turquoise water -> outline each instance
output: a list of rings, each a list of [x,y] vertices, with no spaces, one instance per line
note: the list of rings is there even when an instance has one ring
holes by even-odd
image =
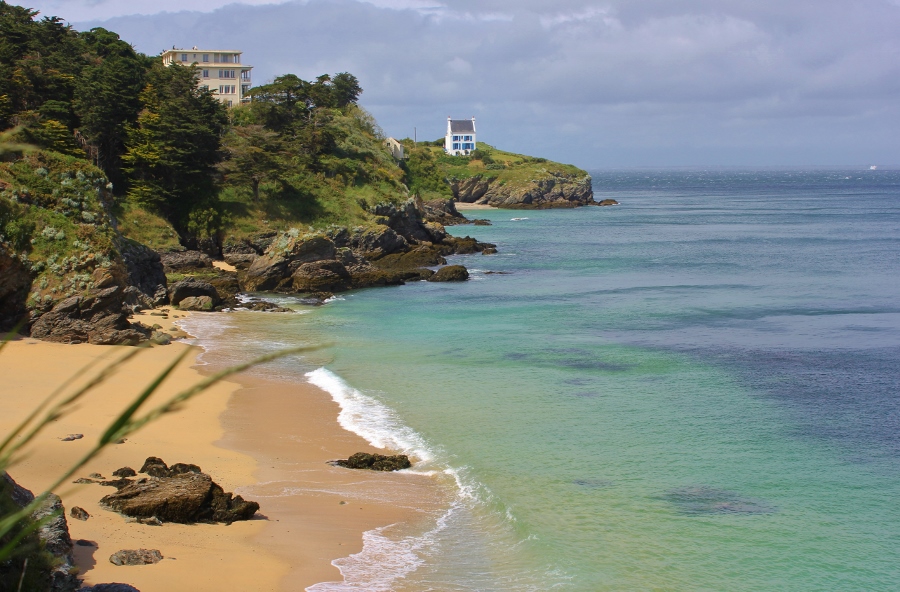
[[[250,313],[204,316],[188,328],[225,360],[297,343],[332,343],[326,351],[265,370],[298,380],[309,379],[332,392],[343,406],[342,423],[377,444],[403,449],[423,459],[416,467],[457,492],[457,502],[423,532],[392,530],[368,533],[363,554],[338,561],[347,581],[313,589],[431,590],[900,590],[900,258],[900,173],[892,171],[595,172],[595,193],[622,201],[620,207],[532,212],[494,210],[477,212],[495,225],[451,229],[498,245],[499,255],[455,257],[474,272],[466,284],[418,284],[353,293],[299,316]],[[378,560],[392,553],[405,559],[373,576]]]

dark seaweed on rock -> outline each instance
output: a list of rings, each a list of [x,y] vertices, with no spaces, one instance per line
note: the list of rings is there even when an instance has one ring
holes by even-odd
[[[407,455],[394,455],[392,456],[360,452],[351,456],[347,459],[334,461],[333,464],[346,468],[357,469],[365,469],[377,471],[395,471],[410,468],[411,464]]]

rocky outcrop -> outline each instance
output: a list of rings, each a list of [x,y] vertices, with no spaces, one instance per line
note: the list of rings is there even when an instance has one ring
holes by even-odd
[[[608,206],[619,205],[619,201],[618,203],[617,200],[613,199],[603,199],[596,204],[599,206]]]
[[[169,468],[161,459],[150,456],[140,472],[148,474],[148,478],[130,481],[115,492],[102,498],[100,502],[101,507],[138,519],[155,518],[163,522],[191,523],[200,522],[230,522],[250,519],[259,510],[259,504],[228,493],[195,465],[178,463]]]
[[[167,286],[166,273],[159,253],[144,245],[128,239],[122,239],[118,245],[126,267],[129,286],[136,288],[148,297],[156,299],[161,291],[164,295]]]
[[[47,520],[37,531],[37,538],[40,542],[28,540],[32,535],[27,536],[20,544],[23,549],[34,544],[34,549],[28,557],[29,566],[33,573],[26,573],[26,584],[22,589],[40,589],[52,592],[74,592],[79,586],[75,573],[73,546],[61,501],[58,496],[51,493],[31,518],[35,521]],[[7,473],[0,473],[0,495],[5,497],[0,507],[14,511],[33,502],[35,497],[32,492],[20,486]],[[0,563],[0,588],[9,584],[11,590],[19,583],[17,573],[8,573],[11,566]],[[6,506],[9,501],[13,506]]]
[[[451,199],[437,199],[423,203],[421,208],[423,212],[424,221],[438,223],[444,226],[472,224],[482,226],[487,226],[491,225],[491,221],[484,219],[468,219],[457,210],[455,201]]]
[[[33,278],[30,268],[6,244],[0,243],[0,330],[9,330],[27,313],[26,302]]]
[[[341,261],[333,260],[324,260],[311,262],[300,265],[292,277],[292,286],[295,291],[302,292],[320,292],[325,291],[334,292],[348,290],[352,284],[351,274]]]
[[[458,202],[484,204],[509,209],[530,209],[567,208],[597,204],[594,200],[590,176],[585,174],[569,174],[557,171],[547,173],[543,178],[521,181],[498,182],[496,178],[484,175],[477,175],[464,179],[452,180],[451,187],[454,197]]]
[[[441,268],[426,281],[435,282],[450,282],[465,281],[469,278],[469,274],[466,268],[460,265],[450,265]]]
[[[92,586],[79,588],[78,592],[140,592],[140,590],[128,584],[120,583],[106,583],[104,584],[97,584]]]
[[[208,268],[212,267],[212,257],[201,251],[197,251],[185,250],[187,251],[165,252],[160,254],[161,261],[164,268],[165,273],[179,273],[188,270],[192,270]]]
[[[70,297],[60,302],[50,311],[40,316],[31,328],[31,336],[43,340],[64,343],[88,343],[102,345],[135,345],[148,339],[151,333],[149,329],[142,325],[129,323],[127,315],[123,311],[123,291],[118,285],[103,289],[90,291],[87,295]]]
[[[362,452],[358,452],[346,459],[333,461],[336,466],[354,469],[362,469],[378,471],[395,471],[409,468],[412,466],[407,455],[391,455],[371,454]]]
[[[195,298],[204,297],[211,303],[210,310],[219,303],[220,299],[218,292],[214,286],[207,282],[196,279],[192,277],[189,277],[173,284],[169,288],[169,298],[172,305],[180,307],[183,300],[191,297]]]

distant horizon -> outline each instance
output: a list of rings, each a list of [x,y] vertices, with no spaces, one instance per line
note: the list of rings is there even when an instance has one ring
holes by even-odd
[[[40,0],[28,3],[45,14],[58,14],[79,30],[103,25],[150,56],[170,46],[236,46],[253,67],[256,86],[288,72],[310,80],[323,73],[352,72],[364,88],[360,103],[374,115],[389,137],[411,136],[415,126],[422,138],[441,137],[447,114],[479,120],[479,138],[506,150],[530,154],[587,168],[658,167],[858,166],[840,163],[900,163],[900,146],[893,131],[900,128],[900,37],[900,2],[862,0],[848,13],[846,3],[824,0],[815,9],[767,0],[754,3],[712,3],[707,0],[631,1],[562,0],[553,3],[505,0],[425,2],[421,0],[196,1],[192,0]]]

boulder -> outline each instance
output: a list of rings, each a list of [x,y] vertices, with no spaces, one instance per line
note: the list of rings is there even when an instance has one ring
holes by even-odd
[[[165,252],[160,254],[160,259],[166,273],[182,272],[186,270],[212,268],[212,258],[208,255],[200,251],[189,251],[171,252]]]
[[[449,253],[460,254],[471,254],[481,252],[488,248],[496,248],[496,244],[486,243],[482,243],[471,237],[467,236],[465,237],[448,237],[443,241],[443,245],[448,249]]]
[[[446,226],[453,225],[470,224],[472,222],[459,213],[456,207],[456,202],[451,199],[437,199],[424,202],[422,206],[424,220],[428,222],[436,222]]]
[[[123,291],[117,285],[100,290],[93,290],[86,295],[70,297],[57,303],[52,310],[40,316],[32,327],[31,336],[38,339],[64,343],[88,343],[102,345],[135,345],[150,338],[150,331],[139,324],[131,324],[123,310]]]
[[[619,205],[619,201],[618,203],[615,199],[604,199],[596,203],[599,206],[608,206]]]
[[[214,302],[212,298],[208,296],[191,296],[184,298],[179,302],[178,307],[180,310],[191,311],[197,311],[208,312],[214,310]]]
[[[351,234],[348,241],[348,246],[356,253],[368,260],[374,260],[389,254],[404,251],[408,248],[409,244],[407,240],[392,229],[382,224],[372,228],[356,228]]]
[[[461,265],[449,265],[440,269],[426,281],[437,282],[450,282],[465,281],[469,278],[469,274],[466,268]]]
[[[294,290],[301,292],[341,291],[349,289],[351,285],[351,275],[341,262],[334,260],[328,261],[316,261],[300,265],[292,277],[292,286]]]
[[[112,474],[113,476],[122,478],[129,477],[133,477],[137,475],[136,471],[132,468],[127,466],[116,470]]]
[[[70,516],[75,519],[83,521],[87,521],[90,517],[90,515],[87,511],[82,508],[77,506],[73,506],[70,511]]]
[[[259,510],[259,504],[226,492],[196,465],[177,463],[169,467],[159,458],[149,456],[140,472],[146,473],[152,477],[127,484],[116,492],[100,499],[100,506],[132,518],[145,519],[154,517],[164,522],[192,523],[197,522],[230,522],[250,519]]]
[[[364,469],[378,471],[395,471],[409,468],[412,466],[407,455],[391,455],[371,454],[363,452],[358,452],[351,456],[347,459],[334,461],[335,465],[347,468],[356,469]]]
[[[148,297],[153,298],[161,286],[164,290],[167,285],[165,270],[159,254],[149,247],[138,242],[126,239],[121,239],[119,246],[127,271],[127,279],[129,286],[135,288]]]
[[[213,306],[219,303],[220,299],[218,292],[214,286],[207,282],[189,277],[171,285],[169,289],[169,298],[172,305],[179,306],[182,300],[191,297],[199,297],[204,296],[209,298]]]
[[[120,566],[151,565],[155,564],[162,560],[163,556],[159,550],[138,549],[136,550],[121,550],[110,556],[109,561],[115,565]]]

